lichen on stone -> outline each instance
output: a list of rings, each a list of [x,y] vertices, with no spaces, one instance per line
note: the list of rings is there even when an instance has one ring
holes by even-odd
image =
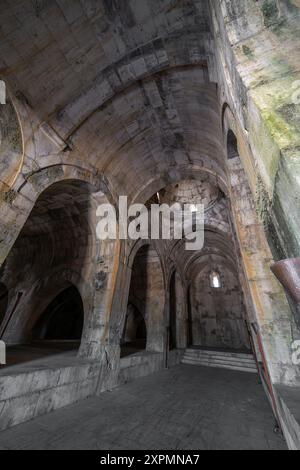
[[[6,105],[2,105],[0,108],[0,155],[5,149],[9,149],[11,151],[22,153],[22,138],[19,123],[14,109],[12,103],[8,101]]]
[[[247,45],[243,45],[242,50],[243,48],[243,53],[251,60],[253,60],[255,56],[253,52]]]
[[[262,10],[264,17],[264,23],[266,27],[268,27],[275,22],[278,18],[279,12],[276,1],[274,0],[265,0],[262,6]]]
[[[263,112],[263,116],[268,127],[271,135],[273,137],[279,142],[286,141],[286,145],[281,144],[285,146],[290,142],[292,141],[293,136],[291,131],[286,121],[281,116],[274,112]]]
[[[16,193],[14,190],[11,189],[7,191],[0,191],[0,201],[5,202],[9,204],[11,204],[14,200],[15,199],[17,194]]]
[[[292,103],[291,104],[287,103],[277,109],[277,112],[284,118],[287,123],[299,129],[300,125],[300,105],[299,105]]]
[[[18,118],[12,102],[8,99],[6,104],[0,106],[0,169],[1,179],[4,184],[10,186],[19,169],[23,153],[23,145],[22,134]]]
[[[270,213],[272,202],[269,197],[268,193],[265,188],[264,184],[261,177],[259,175],[257,179],[256,189],[256,193],[255,197],[256,207],[257,213],[261,220],[266,230],[269,226],[270,222]]]

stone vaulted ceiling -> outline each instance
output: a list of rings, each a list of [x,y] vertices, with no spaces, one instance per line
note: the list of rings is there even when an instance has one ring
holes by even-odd
[[[65,147],[64,162],[80,164],[83,168],[95,168],[105,174],[117,193],[127,194],[135,199],[145,189],[144,199],[165,186],[166,182],[179,180],[192,169],[201,171],[203,167],[224,177],[219,112],[216,84],[210,81],[209,73],[213,50],[207,1],[198,0],[148,0],[87,0],[49,0],[8,2],[1,0],[1,25],[0,72],[7,82],[12,93],[33,112],[53,140],[58,141]],[[153,185],[147,194],[147,188],[153,181]]]
[[[21,133],[12,108],[0,109],[1,134],[0,151],[0,193],[18,190],[41,169],[63,164],[68,167],[103,175],[112,198],[125,193],[131,200],[145,202],[162,189],[183,180],[199,179],[209,174],[226,195],[225,152],[222,131],[222,109],[231,109],[239,129],[238,136],[248,176],[253,194],[257,195],[259,210],[263,218],[268,211],[274,228],[282,239],[281,223],[286,226],[284,244],[293,255],[299,251],[299,202],[294,196],[299,190],[299,83],[299,0],[20,0],[16,1],[0,0],[0,79],[5,80],[21,124]],[[21,156],[21,141],[25,151]]]

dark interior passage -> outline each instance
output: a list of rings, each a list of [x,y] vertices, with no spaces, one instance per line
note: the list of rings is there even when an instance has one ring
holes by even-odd
[[[122,357],[130,355],[142,350],[146,350],[146,343],[147,335],[145,319],[141,313],[133,304],[129,304],[127,309],[127,313],[125,323],[122,340],[121,341],[121,355]]]
[[[40,195],[12,250],[1,272],[0,295],[0,323],[2,320],[1,339],[7,344],[7,365],[27,362],[33,359],[69,350],[78,350],[81,341],[84,319],[83,303],[79,292],[75,286],[82,282],[81,273],[88,249],[93,240],[88,222],[93,201],[93,187],[81,181],[70,180],[53,184]],[[11,304],[8,317],[3,325],[3,319],[7,308],[8,290]]]
[[[20,364],[66,352],[72,351],[76,352],[79,348],[81,339],[84,321],[84,311],[82,299],[76,287],[71,286],[59,294],[48,306],[40,317],[32,331],[32,340],[25,344],[8,346],[7,351],[7,364],[1,368],[8,367],[16,364]]]
[[[237,139],[234,133],[230,130],[229,131],[227,137],[227,151],[228,157],[229,159],[233,159],[237,157],[239,157]]]
[[[143,246],[138,251],[133,261],[127,311],[124,323],[124,328],[121,340],[121,355],[123,356],[145,350],[153,352],[159,352],[163,351],[165,338],[164,339],[165,326],[163,322],[163,317],[165,302],[165,295],[162,268],[159,257],[155,249],[152,249],[148,246]]]
[[[61,293],[54,299],[46,309],[37,323],[33,331],[33,340],[59,340],[80,340],[82,334],[84,318],[84,313],[82,299],[77,289],[72,286]]]
[[[146,246],[140,249],[137,254],[133,263],[127,310],[124,326],[123,334],[121,340],[121,357],[123,357],[134,354],[140,351],[146,350],[147,340],[146,312],[147,284],[148,277],[147,272],[147,259],[148,247]]]

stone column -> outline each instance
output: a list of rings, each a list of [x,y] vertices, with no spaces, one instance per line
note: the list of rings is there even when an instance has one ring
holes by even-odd
[[[292,354],[291,349],[292,342],[291,329],[291,312],[284,291],[271,273],[270,266],[273,262],[271,252],[267,242],[263,226],[258,219],[253,198],[246,174],[239,156],[228,159],[228,164],[231,187],[231,197],[234,222],[243,260],[243,264],[251,295],[256,319],[261,337],[270,375],[273,383],[283,383],[292,384],[296,381],[298,372],[291,359]]]

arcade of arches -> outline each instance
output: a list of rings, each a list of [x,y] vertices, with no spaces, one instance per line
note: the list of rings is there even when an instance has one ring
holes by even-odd
[[[152,0],[11,2],[0,0],[1,10],[0,79],[7,83],[7,105],[0,105],[0,339],[7,344],[7,365],[0,367],[0,431],[7,428],[180,363],[187,350],[252,354],[277,422],[291,448],[300,448],[299,396],[300,370],[293,360],[293,345],[300,337],[299,307],[286,293],[269,269],[275,260],[300,257],[299,162],[299,47],[299,2],[295,0]],[[204,204],[205,243],[202,250],[186,251],[185,240],[99,240],[96,233],[98,205],[105,203],[117,206],[119,196],[128,196],[128,204]]]

